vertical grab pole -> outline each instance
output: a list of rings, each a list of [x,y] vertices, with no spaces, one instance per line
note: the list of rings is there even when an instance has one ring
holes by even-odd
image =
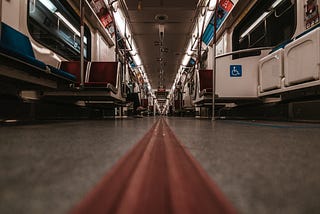
[[[213,47],[213,61],[212,86],[212,121],[216,120],[215,119],[215,101],[216,83],[216,48],[216,43],[217,37],[216,39],[217,29],[217,9],[219,2],[218,0],[217,2],[214,11],[214,30]]]
[[[83,87],[84,85],[84,52],[84,1],[86,0],[80,0],[80,53],[81,73],[81,80],[80,87]]]
[[[0,0],[0,41],[1,39],[2,25],[2,0]]]

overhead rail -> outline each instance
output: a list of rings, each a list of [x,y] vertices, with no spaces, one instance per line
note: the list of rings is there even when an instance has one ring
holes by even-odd
[[[253,48],[240,50],[234,51],[227,53],[216,56],[216,58],[221,58],[227,56],[238,54],[245,53],[260,51],[265,50],[271,50],[275,47],[260,47],[258,48]]]

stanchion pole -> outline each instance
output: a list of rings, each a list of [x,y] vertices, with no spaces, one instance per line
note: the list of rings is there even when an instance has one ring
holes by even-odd
[[[80,54],[81,72],[81,80],[80,87],[83,87],[84,85],[84,66],[84,1],[86,0],[80,0]]]
[[[0,0],[0,39],[1,41],[1,37],[2,23],[1,25],[2,21],[2,0]]]
[[[214,30],[213,47],[213,61],[212,85],[212,121],[216,120],[215,119],[215,101],[216,83],[216,67],[217,69],[216,62],[216,40],[217,40],[216,36],[217,30],[217,9],[219,2],[220,1],[217,1],[214,12]]]

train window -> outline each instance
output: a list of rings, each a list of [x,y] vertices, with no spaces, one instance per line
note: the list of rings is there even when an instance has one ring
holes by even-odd
[[[240,50],[262,47],[270,47],[275,46],[289,39],[293,36],[295,30],[296,24],[295,19],[296,15],[295,4],[295,0],[275,0],[271,1],[258,1],[253,8],[235,28],[233,34],[233,51]],[[242,55],[238,54],[233,56],[233,58],[237,58],[257,55],[261,52],[254,51],[249,54]]]
[[[36,41],[50,49],[56,53],[69,60],[80,60],[80,24],[79,17],[68,3],[66,0],[29,0],[28,13],[28,28],[31,35]],[[90,60],[91,58],[91,36],[89,28],[85,25],[84,40],[84,55],[85,59]]]

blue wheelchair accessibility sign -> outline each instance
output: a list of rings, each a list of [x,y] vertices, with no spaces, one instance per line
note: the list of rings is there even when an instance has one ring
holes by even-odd
[[[230,65],[230,77],[242,77],[242,65]]]

